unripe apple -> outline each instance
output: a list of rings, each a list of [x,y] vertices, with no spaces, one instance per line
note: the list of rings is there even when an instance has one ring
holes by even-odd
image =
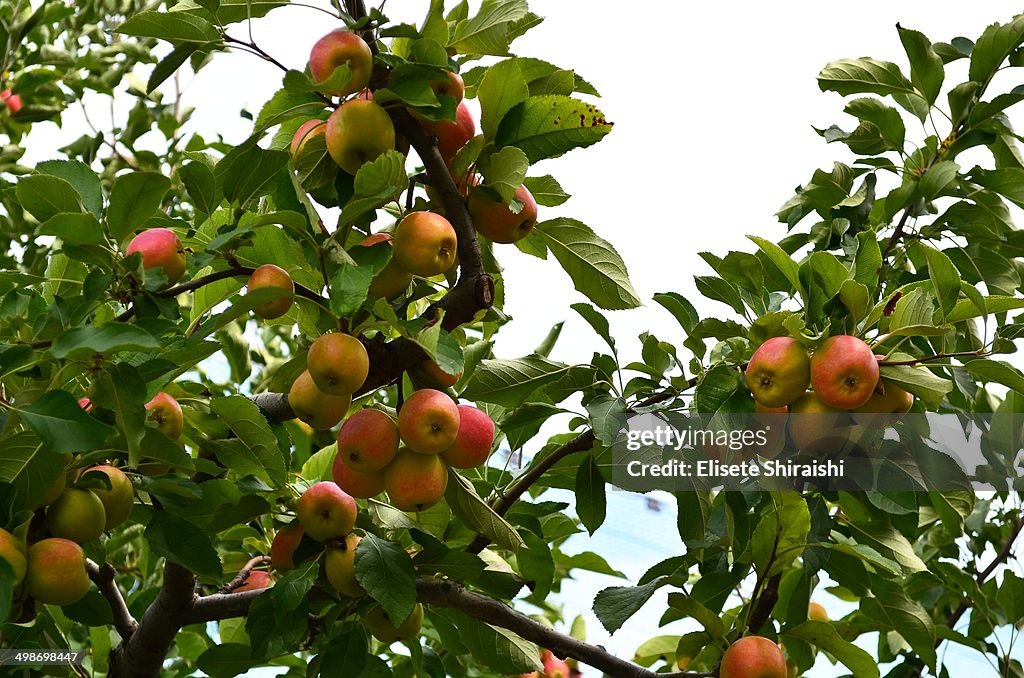
[[[341,421],[346,415],[351,404],[351,396],[347,394],[335,395],[322,392],[316,385],[307,369],[293,382],[288,395],[288,401],[297,418],[308,424],[316,430],[326,430],[331,428]]]
[[[745,371],[746,382],[756,401],[768,407],[778,407],[788,405],[801,396],[806,390],[810,380],[810,359],[806,350],[802,344],[792,337],[774,337],[767,340],[754,352]]]
[[[910,410],[914,401],[914,396],[895,384],[884,379],[879,381],[868,400],[865,404],[853,410],[852,418],[857,423],[867,428],[878,429],[886,428],[895,424]]]
[[[541,659],[544,669],[544,678],[570,678],[570,669],[565,661],[556,657],[551,651],[546,649],[542,651]]]
[[[41,603],[55,605],[68,605],[81,599],[89,589],[90,581],[85,566],[85,553],[77,543],[64,538],[48,538],[34,544],[28,549],[25,583],[26,592],[33,598]]]
[[[787,678],[787,670],[786,661],[781,649],[775,642],[760,636],[746,636],[731,644],[723,656],[719,672],[719,678]]]
[[[483,411],[475,407],[467,405],[459,405],[459,424],[455,440],[452,445],[441,453],[446,463],[451,467],[463,469],[472,468],[485,463],[491,451],[495,435],[495,426],[493,420]]]
[[[110,483],[110,489],[100,486],[89,488],[91,492],[97,496],[103,505],[105,513],[104,531],[109,531],[123,523],[131,513],[134,501],[134,489],[130,479],[119,469],[108,465],[102,465],[88,469],[85,473],[100,473],[106,476]]]
[[[19,585],[23,580],[26,572],[26,558],[23,544],[12,534],[4,529],[0,529],[0,558],[6,561],[10,566],[14,573],[15,579],[15,586]]]
[[[243,584],[234,590],[235,594],[245,591],[258,590],[267,588],[273,585],[274,579],[269,573],[264,571],[255,570],[250,572]]]
[[[456,109],[456,117],[455,121],[444,120],[440,121],[421,120],[425,130],[437,138],[437,146],[440,153],[445,162],[450,165],[458,151],[476,135],[476,126],[471,112],[464,102],[460,102]]]
[[[379,410],[367,408],[355,413],[345,421],[338,433],[337,459],[341,459],[349,466],[357,471],[368,473],[381,470],[391,462],[397,453],[400,444],[399,429],[391,417]]]
[[[304,122],[296,131],[290,144],[290,152],[293,164],[302,153],[307,143],[317,135],[324,135],[326,131],[326,122],[317,118]]]
[[[308,488],[299,499],[296,506],[296,514],[306,534],[316,541],[323,541],[343,537],[351,532],[354,527],[358,509],[354,499],[333,482],[321,481]]]
[[[838,335],[827,338],[814,353],[810,361],[811,381],[812,388],[821,400],[832,407],[849,410],[863,406],[870,398],[879,380],[879,370],[878,363],[870,347],[859,338],[848,335]]]
[[[422,626],[424,613],[422,605],[417,603],[408,618],[396,626],[383,608],[378,605],[371,609],[363,620],[364,624],[374,637],[382,643],[390,644],[398,640],[410,640],[417,637]]]
[[[449,374],[445,372],[432,360],[427,358],[412,368],[409,372],[411,378],[419,385],[425,387],[442,389],[454,386],[462,376],[461,372],[454,374]]]
[[[377,273],[372,280],[368,292],[369,299],[384,298],[390,300],[394,299],[402,295],[408,288],[412,281],[412,274],[402,269],[392,256],[382,270]],[[381,242],[387,242],[393,246],[393,236],[389,233],[378,233],[365,237],[358,245],[368,247]]]
[[[13,94],[11,89],[9,88],[0,93],[0,103],[3,103],[10,111],[11,115],[15,115],[19,113],[23,106],[23,103],[20,95]]]
[[[348,174],[355,175],[363,164],[374,160],[387,151],[395,149],[396,137],[393,122],[383,107],[374,102],[361,99],[353,99],[344,103],[331,114],[327,122],[325,139],[328,152],[334,161]]]
[[[343,548],[328,548],[325,559],[325,571],[328,581],[336,590],[345,595],[354,598],[358,598],[367,594],[356,578],[355,569],[356,548],[361,540],[361,536],[350,534],[344,539]]]
[[[283,572],[295,569],[296,565],[294,558],[295,553],[304,535],[304,531],[300,522],[297,520],[278,530],[271,543],[270,554],[272,567],[279,572]]]
[[[175,442],[183,435],[183,414],[180,406],[176,399],[164,392],[160,392],[145,405],[145,409],[149,412],[148,419],[156,423],[156,428],[167,437]]]
[[[847,413],[825,404],[814,392],[807,392],[790,405],[790,415],[788,419],[788,430],[789,436],[796,448],[804,452],[825,451],[836,447],[835,440],[847,436]]]
[[[436,504],[444,495],[448,480],[448,469],[439,455],[425,455],[414,452],[408,448],[402,447],[394,460],[384,471],[384,485],[392,505],[403,511],[412,512],[422,511]]]
[[[172,230],[165,228],[151,228],[140,233],[132,239],[126,251],[127,256],[137,252],[141,252],[144,270],[161,269],[169,285],[177,283],[185,273],[186,267],[186,255],[182,244],[177,234]]]
[[[508,244],[514,243],[527,236],[537,223],[538,211],[537,203],[528,189],[523,185],[515,192],[515,198],[524,205],[517,214],[502,200],[498,194],[485,187],[477,187],[470,192],[468,207],[475,229],[495,243]]]
[[[808,619],[816,621],[824,621],[826,622],[830,620],[829,615],[824,606],[817,602],[810,602],[808,610]]]
[[[357,391],[366,380],[369,370],[369,359],[366,349],[358,339],[350,335],[338,332],[321,335],[310,347],[307,357],[307,368],[314,382],[319,390],[330,395],[349,395]]]
[[[433,92],[438,95],[444,95],[454,97],[457,105],[463,101],[465,93],[465,84],[463,78],[458,74],[447,70],[444,77],[431,81],[430,86]]]
[[[333,74],[334,70],[344,64],[348,65],[352,77],[342,89],[323,89],[323,93],[332,96],[345,96],[359,91],[367,86],[372,73],[373,55],[367,43],[357,34],[349,30],[338,29],[327,34],[316,42],[311,51],[308,64],[312,79],[317,83],[323,83]]]
[[[455,262],[457,254],[457,235],[450,222],[442,216],[429,212],[418,211],[409,213],[399,222],[394,235],[394,259],[403,270],[416,275],[427,277],[441,274],[448,270]]]
[[[384,492],[384,471],[362,472],[356,470],[346,463],[344,458],[338,454],[333,462],[332,471],[332,477],[335,483],[345,491],[356,498],[368,499]]]
[[[247,284],[247,289],[251,291],[268,288],[276,288],[286,291],[287,295],[261,303],[254,307],[253,312],[259,317],[266,319],[274,319],[285,315],[291,307],[294,301],[294,284],[290,275],[282,268],[273,264],[265,264],[258,267],[251,275]]]
[[[422,454],[439,454],[450,447],[455,441],[459,431],[460,421],[460,411],[458,406],[446,393],[433,389],[420,389],[412,394],[403,404],[398,416],[398,427],[401,438],[409,448]]]
[[[48,507],[46,514],[47,525],[51,535],[81,543],[97,540],[102,534],[107,522],[103,502],[89,489],[67,488],[55,502]]]

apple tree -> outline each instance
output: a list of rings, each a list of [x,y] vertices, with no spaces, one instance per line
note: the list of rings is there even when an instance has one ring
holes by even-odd
[[[653,296],[680,323],[679,337],[639,336],[636,362],[622,361],[605,313],[642,304],[614,247],[586,223],[543,213],[570,200],[556,179],[531,167],[593,145],[613,130],[597,106],[598,90],[568,65],[512,53],[514,41],[543,20],[523,0],[423,1],[421,22],[401,23],[359,0],[310,5],[279,0],[16,2],[0,6],[0,235],[0,614],[0,648],[84,650],[84,666],[47,666],[46,675],[236,675],[261,665],[291,676],[563,676],[596,670],[611,676],[782,677],[799,675],[821,659],[854,676],[949,675],[936,649],[949,642],[982,654],[1005,676],[1024,675],[1003,640],[1024,620],[1024,580],[1006,568],[1024,523],[1016,492],[1024,374],[996,355],[1013,353],[1024,303],[1012,206],[1024,206],[1024,164],[1008,114],[1024,93],[995,86],[1024,61],[1024,18],[993,25],[977,38],[938,42],[899,26],[906,65],[864,58],[835,61],[820,71],[818,85],[845,98],[849,121],[819,131],[847,160],[813,174],[777,212],[782,228],[752,236],[749,251],[700,255],[714,273],[695,277],[696,290],[731,315],[703,318],[679,290]],[[595,592],[593,612],[612,634],[655,595],[669,593],[661,621],[690,620],[691,633],[655,637],[624,658],[587,641],[582,620],[563,617],[550,598],[577,569],[617,575],[600,553],[562,550],[569,536],[602,528],[610,486],[622,484],[622,443],[636,417],[690,414],[782,417],[782,447],[834,456],[819,440],[852,437],[914,481],[896,491],[865,485],[744,483],[736,492],[710,481],[675,489],[683,550],[634,581]],[[505,324],[503,258],[529,255],[559,266],[586,301],[571,305],[607,347],[583,365],[553,360],[558,327],[529,356],[497,356],[493,339]],[[197,73],[228,49],[245,52],[279,70],[282,87],[258,110],[238,121],[250,135],[237,146],[196,134],[175,83],[180,68]],[[926,412],[989,427],[988,470],[956,469],[936,483],[916,463]],[[34,124],[69,117],[85,99],[109,98],[131,105],[125,124],[91,131],[46,161],[21,164]],[[319,13],[305,70],[289,69],[246,31],[247,22],[289,11]],[[856,609],[833,621],[812,596],[825,587]],[[569,490],[573,504],[550,500],[547,489]],[[523,449],[535,454],[522,470],[510,462]],[[993,492],[977,495],[978,475]]]

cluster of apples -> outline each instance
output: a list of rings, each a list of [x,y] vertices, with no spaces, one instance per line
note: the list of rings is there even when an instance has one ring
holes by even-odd
[[[874,354],[870,346],[859,338],[847,334],[828,337],[811,355],[801,342],[791,337],[775,337],[767,340],[755,351],[745,371],[745,380],[755,399],[757,412],[772,414],[813,414],[819,416],[791,418],[788,427],[789,437],[797,448],[805,450],[851,421],[867,428],[884,428],[893,424],[911,408],[914,399],[910,393],[880,376],[879,363],[885,356]]]

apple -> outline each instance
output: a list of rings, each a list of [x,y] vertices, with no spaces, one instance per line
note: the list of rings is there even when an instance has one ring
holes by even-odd
[[[339,89],[330,88],[322,90],[324,94],[332,96],[345,96],[366,88],[371,77],[373,64],[373,55],[367,43],[357,34],[349,30],[337,29],[319,39],[312,48],[308,63],[311,76],[315,83],[322,83],[328,79],[337,67],[347,64],[351,73],[351,78],[345,86]]]
[[[12,534],[4,529],[0,529],[0,558],[6,561],[10,566],[14,573],[15,579],[15,586],[19,585],[23,580],[26,572],[26,558],[23,544]]]
[[[914,396],[895,384],[884,379],[880,379],[868,400],[861,406],[853,410],[852,418],[857,423],[870,429],[882,429],[894,425],[910,410],[914,401]]]
[[[732,643],[724,653],[718,674],[719,678],[787,678],[786,660],[779,645],[767,638],[759,636],[746,636]]]
[[[458,151],[476,135],[476,125],[471,112],[464,102],[460,102],[456,109],[456,117],[455,121],[445,120],[435,121],[420,119],[425,130],[436,138],[439,152],[446,163],[450,165]]]
[[[394,235],[394,259],[400,268],[412,274],[424,277],[429,277],[441,274],[448,270],[455,262],[457,254],[457,235],[450,222],[442,216],[430,212],[417,211],[409,213],[399,222]]]
[[[310,347],[307,357],[307,368],[314,382],[319,390],[330,395],[351,395],[363,385],[369,373],[369,359],[366,349],[358,339],[350,335],[338,332],[321,335]]]
[[[330,481],[321,481],[309,487],[297,501],[296,514],[306,534],[316,541],[323,541],[343,537],[351,532],[354,527],[358,510],[355,500],[335,483]]]
[[[363,472],[356,470],[349,465],[342,456],[338,455],[334,460],[332,468],[332,475],[334,482],[345,491],[354,497],[366,499],[376,496],[384,492],[384,476],[383,471]]]
[[[99,538],[104,531],[106,520],[104,504],[90,489],[67,488],[61,495],[46,511],[46,522],[51,536],[68,539],[80,543],[90,542]]]
[[[451,71],[446,71],[444,77],[431,81],[430,86],[433,92],[438,95],[450,96],[456,99],[456,104],[460,104],[463,101],[465,93],[465,84],[463,78],[458,74]]]
[[[346,415],[351,404],[351,396],[347,394],[337,395],[325,393],[317,387],[308,369],[295,380],[289,390],[288,401],[297,418],[308,424],[316,430],[327,430],[339,423]]]
[[[325,134],[326,130],[326,122],[318,118],[314,118],[303,123],[296,131],[290,144],[290,152],[293,163],[302,153],[307,143],[316,136]]]
[[[463,469],[472,468],[485,463],[490,454],[495,435],[495,426],[493,420],[483,411],[475,407],[467,405],[458,405],[459,423],[455,440],[450,447],[444,450],[441,454],[448,466]]]
[[[565,661],[556,657],[551,651],[546,649],[542,651],[541,659],[544,669],[544,678],[570,678],[571,674],[569,667]]]
[[[327,122],[325,139],[328,152],[337,165],[349,174],[355,175],[363,164],[374,160],[387,151],[395,149],[396,135],[393,123],[385,109],[376,103],[362,99],[353,99],[344,103],[331,114]]]
[[[772,458],[778,455],[785,447],[786,435],[788,420],[789,406],[767,407],[755,401],[753,421],[754,429],[764,431],[766,439],[765,445],[755,447],[756,453],[765,458]]]
[[[267,588],[273,585],[274,579],[269,573],[264,571],[255,570],[250,572],[243,584],[234,590],[235,594],[245,591],[258,590]]]
[[[89,589],[90,581],[85,566],[85,553],[77,543],[64,538],[48,538],[33,544],[28,550],[25,583],[26,592],[33,598],[41,603],[55,605],[69,605],[81,599]]]
[[[401,438],[409,448],[422,454],[439,454],[453,445],[458,435],[460,426],[460,410],[457,404],[444,392],[434,389],[420,389],[412,394],[401,407],[398,416],[398,427]]]
[[[133,238],[126,249],[126,254],[131,255],[137,252],[141,253],[144,270],[150,270],[161,269],[167,280],[167,286],[174,285],[183,277],[186,269],[186,255],[181,241],[175,232],[166,228],[152,228],[143,231]]]
[[[824,621],[826,622],[830,620],[829,615],[824,606],[817,602],[809,602],[808,615],[808,619],[816,621]]]
[[[304,531],[300,522],[297,520],[278,530],[271,543],[270,554],[272,567],[282,573],[296,568],[294,557],[295,553],[304,535]]]
[[[805,392],[810,381],[810,359],[806,350],[800,342],[790,337],[773,337],[761,344],[753,354],[745,371],[745,380],[756,401],[767,407],[778,407],[791,404]]]
[[[382,643],[390,644],[398,640],[411,640],[417,636],[422,626],[424,613],[423,606],[417,603],[408,618],[396,626],[383,608],[378,605],[372,608],[363,620],[364,624],[374,637]]]
[[[100,465],[88,469],[85,473],[99,473],[105,475],[110,483],[110,489],[100,486],[88,488],[92,493],[97,496],[103,505],[105,513],[104,531],[109,531],[123,523],[131,513],[134,501],[134,489],[131,481],[120,469],[107,465]]]
[[[818,397],[829,406],[841,409],[851,410],[863,406],[870,398],[879,380],[879,369],[877,359],[869,346],[861,339],[848,335],[838,335],[827,338],[814,353],[810,361],[811,385]]]
[[[441,369],[433,360],[427,358],[412,368],[409,372],[410,377],[419,385],[432,388],[449,388],[455,385],[462,376],[461,372],[454,374],[449,374]]]
[[[823,402],[816,393],[807,392],[790,405],[790,415],[788,421],[788,434],[796,448],[804,452],[825,451],[833,449],[838,439],[845,439],[847,432],[847,414],[841,410],[832,407]]]
[[[372,299],[383,298],[391,300],[401,296],[408,288],[412,281],[412,274],[402,269],[392,256],[382,270],[377,273],[372,280],[368,292],[368,297]],[[393,236],[389,233],[378,233],[365,237],[358,245],[368,247],[381,242],[387,242],[393,246]]]
[[[497,193],[485,187],[474,188],[469,194],[468,209],[475,228],[478,232],[496,243],[505,244],[515,243],[528,235],[537,222],[538,212],[537,203],[528,189],[521,185],[515,194],[515,199],[524,205],[517,214],[505,203]]]
[[[2,92],[0,92],[0,103],[5,104],[12,116],[18,114],[23,107],[23,103],[20,95],[14,94],[9,87]]]
[[[90,399],[88,397],[84,397],[77,400],[78,404],[86,413],[91,413],[93,406]]]
[[[354,470],[367,473],[381,470],[391,462],[397,453],[400,444],[399,429],[391,417],[379,410],[367,408],[355,413],[345,421],[338,433],[337,459],[341,459]]]
[[[282,268],[273,264],[265,264],[258,267],[251,275],[247,284],[247,289],[251,291],[268,288],[274,288],[284,290],[287,295],[261,303],[254,307],[253,312],[259,317],[265,319],[273,319],[278,318],[286,314],[294,303],[294,284],[290,275]]]
[[[394,460],[384,471],[384,486],[392,505],[403,511],[412,512],[422,511],[436,504],[444,495],[448,480],[448,469],[439,455],[423,455],[403,446]]]
[[[328,581],[336,590],[345,595],[354,598],[358,598],[367,594],[356,578],[355,569],[356,548],[361,540],[360,536],[353,534],[349,534],[342,543],[342,548],[328,548],[325,559],[325,571]]]
[[[179,440],[183,433],[183,413],[177,400],[165,392],[158,392],[144,407],[149,413],[148,420],[155,422],[156,428],[168,438],[175,441]]]

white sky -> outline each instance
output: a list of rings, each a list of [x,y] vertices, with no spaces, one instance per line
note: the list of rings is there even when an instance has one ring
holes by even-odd
[[[664,0],[615,3],[604,0],[533,0],[530,8],[548,19],[515,45],[515,51],[576,70],[605,95],[599,105],[616,128],[598,145],[537,166],[531,174],[552,173],[574,198],[561,208],[541,208],[541,219],[562,215],[580,218],[617,247],[627,264],[645,308],[611,314],[613,333],[629,358],[640,353],[634,336],[646,330],[679,345],[683,339],[673,319],[649,298],[653,293],[671,290],[686,295],[704,316],[726,317],[727,308],[714,302],[701,302],[694,289],[691,276],[710,272],[696,254],[701,251],[753,250],[746,233],[777,239],[786,234],[772,214],[814,170],[851,157],[840,144],[827,145],[810,127],[825,128],[834,123],[853,129],[839,95],[819,91],[814,77],[829,60],[870,55],[906,65],[895,27],[897,22],[943,42],[961,34],[974,40],[988,23],[1008,20],[1019,7],[1009,2],[964,3],[945,0],[864,1],[856,4],[806,1],[688,3]],[[497,348],[500,357],[516,357],[532,351],[553,323],[567,321],[554,358],[568,362],[586,361],[601,345],[568,305],[582,299],[555,262],[540,262],[507,245],[499,251],[507,282],[506,311],[518,320],[503,329]],[[197,108],[191,126],[209,139],[219,133],[231,142],[245,139],[251,127],[237,116],[242,107],[255,113],[280,85],[280,72],[251,55],[222,54],[196,77],[183,75],[185,105]],[[256,41],[286,65],[302,69],[313,41],[333,27],[324,13],[297,7],[278,10],[252,27]],[[40,124],[28,143],[28,164],[54,156],[56,148],[78,137],[85,129],[79,113],[66,115],[64,127]],[[651,614],[627,627],[629,636],[602,641],[621,656],[631,656],[636,638],[657,633]],[[394,20],[419,21],[425,1],[389,0],[385,12]],[[613,564],[633,574],[657,561],[638,562],[628,547],[608,555]],[[110,129],[106,102],[90,102],[93,122]],[[569,607],[587,609],[595,590],[573,592]],[[836,676],[837,668],[820,665],[807,676]],[[988,667],[972,656],[958,666],[963,670]],[[919,125],[908,123],[908,140],[924,137]],[[1018,85],[1017,71],[1002,82]],[[231,33],[244,38],[244,27],[236,26]],[[629,503],[642,511],[642,500]]]

